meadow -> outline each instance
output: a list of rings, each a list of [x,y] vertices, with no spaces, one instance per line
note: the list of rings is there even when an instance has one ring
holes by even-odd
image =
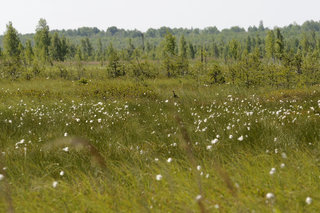
[[[86,82],[58,78],[48,79],[39,77],[28,80],[21,79],[14,81],[0,80],[0,212],[317,212],[320,208],[320,146],[320,88],[316,86],[298,89],[244,88],[225,84],[220,86],[201,84],[191,79],[161,79],[138,81],[127,79],[93,79]],[[173,98],[173,90],[178,97]]]

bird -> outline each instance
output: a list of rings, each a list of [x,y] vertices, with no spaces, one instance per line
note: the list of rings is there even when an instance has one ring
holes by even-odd
[[[173,97],[175,98],[179,98],[178,95],[177,96],[174,90],[172,91],[173,93]]]

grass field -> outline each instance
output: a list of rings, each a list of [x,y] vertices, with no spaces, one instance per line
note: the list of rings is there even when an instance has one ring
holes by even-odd
[[[217,87],[203,85],[199,86],[191,80],[157,80],[140,83],[127,80],[94,80],[85,85],[67,80],[55,80],[36,79],[29,81],[0,81],[0,212],[318,212],[320,208],[320,87],[289,90],[257,89],[243,89],[225,85]],[[180,98],[173,98],[173,89]]]

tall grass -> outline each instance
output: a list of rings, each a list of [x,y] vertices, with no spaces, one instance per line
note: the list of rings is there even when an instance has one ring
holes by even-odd
[[[318,102],[320,95],[318,87],[293,90],[251,89],[235,88],[229,85],[219,86],[200,86],[192,80],[148,80],[143,83],[124,79],[120,80],[91,80],[86,85],[70,80],[35,79],[30,81],[10,82],[2,81],[0,88],[0,126],[1,172],[5,176],[0,182],[0,212],[169,212],[315,212],[320,208],[319,131],[319,110]],[[266,198],[267,193],[273,193],[274,197],[270,199]],[[311,204],[306,203],[307,196],[312,198]],[[179,97],[173,98],[172,89]],[[276,173],[270,174],[273,167]]]

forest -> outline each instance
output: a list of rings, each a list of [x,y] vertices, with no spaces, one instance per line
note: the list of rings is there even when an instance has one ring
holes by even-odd
[[[42,75],[52,68],[54,64],[59,64],[61,72],[59,77],[68,78],[68,70],[75,65],[79,71],[90,64],[101,65],[95,69],[105,69],[106,77],[113,78],[125,76],[140,79],[163,77],[174,78],[180,77],[193,78],[208,84],[230,84],[247,87],[266,86],[281,88],[288,88],[312,85],[318,84],[320,79],[319,71],[320,43],[320,22],[307,21],[301,25],[294,24],[281,28],[268,29],[264,27],[262,20],[258,27],[254,26],[247,29],[236,27],[219,31],[216,27],[208,27],[204,29],[190,29],[161,27],[160,29],[149,29],[144,33],[137,30],[127,30],[110,27],[105,31],[95,28],[83,27],[76,30],[50,30],[45,19],[40,19],[34,34],[20,35],[11,22],[8,23],[6,31],[0,40],[2,47],[0,51],[1,63],[1,78],[8,78],[12,79],[23,78],[30,79]],[[75,78],[79,80],[88,77],[79,72]],[[92,66],[86,69],[94,69]]]

